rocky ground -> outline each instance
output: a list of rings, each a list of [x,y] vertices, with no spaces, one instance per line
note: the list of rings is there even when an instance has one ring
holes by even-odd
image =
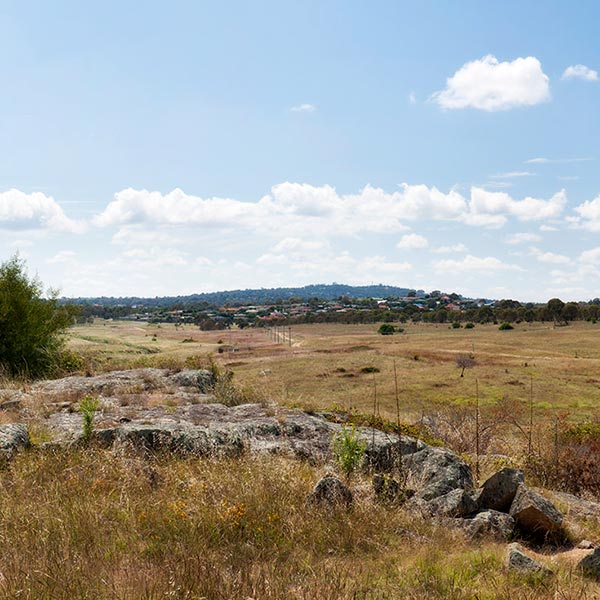
[[[82,443],[82,415],[77,406],[83,398],[93,397],[99,400],[93,435],[95,442],[107,446],[126,445],[145,452],[168,451],[204,456],[237,456],[247,453],[274,453],[322,464],[332,463],[331,441],[344,427],[328,419],[328,415],[262,404],[225,405],[216,401],[214,375],[205,370],[171,371],[156,368],[114,372],[92,377],[73,377],[37,383],[20,389],[12,387],[0,390],[0,409],[10,421],[0,426],[0,451],[8,460],[21,448],[30,445],[30,428],[43,429],[47,438],[35,445],[50,452],[53,447]],[[586,538],[580,519],[599,519],[600,505],[571,495],[557,492],[543,495],[527,486],[521,470],[506,467],[493,475],[479,488],[475,488],[471,468],[461,457],[444,448],[434,447],[414,438],[389,434],[370,428],[356,428],[366,447],[362,466],[373,474],[373,492],[381,501],[398,503],[399,510],[413,511],[463,531],[472,541],[487,535],[507,543],[506,563],[509,569],[550,577],[557,560],[576,560],[583,572],[594,578],[600,578],[600,549]],[[352,490],[335,475],[328,475],[317,484],[310,498],[313,502],[352,505]],[[547,497],[568,508],[566,516]]]

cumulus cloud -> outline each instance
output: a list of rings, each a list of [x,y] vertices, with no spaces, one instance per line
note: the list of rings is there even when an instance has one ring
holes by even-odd
[[[311,113],[316,111],[316,107],[312,104],[308,103],[301,103],[303,104],[296,105],[290,108],[291,112],[306,113]]]
[[[563,190],[548,200],[533,198],[515,199],[505,193],[493,192],[473,187],[468,199],[454,189],[445,193],[432,186],[402,184],[398,191],[390,192],[368,185],[356,194],[339,194],[331,185],[315,186],[307,184],[285,182],[274,186],[269,194],[254,202],[223,198],[203,198],[187,194],[178,188],[167,194],[128,188],[117,193],[114,198],[92,221],[99,227],[116,227],[120,229],[113,239],[116,243],[124,243],[130,235],[140,238],[146,236],[148,243],[152,243],[158,233],[144,233],[143,229],[150,225],[166,228],[166,235],[174,236],[173,228],[201,229],[204,236],[221,231],[259,231],[272,237],[310,239],[334,235],[357,235],[362,233],[391,234],[409,229],[406,223],[418,220],[453,221],[488,227],[500,227],[511,217],[524,221],[556,218],[562,211],[567,198]]]
[[[447,79],[446,88],[432,95],[432,99],[444,110],[452,109],[473,108],[488,111],[498,111],[518,107],[535,105],[550,99],[549,78],[544,74],[540,61],[534,57],[517,58],[511,62],[499,62],[494,55],[487,55],[480,59],[466,63],[451,77]]]
[[[517,245],[523,243],[533,242],[537,242],[541,241],[542,237],[538,234],[532,233],[522,232],[524,233],[517,233],[509,235],[506,239],[506,243],[512,245]]]
[[[535,247],[530,248],[531,255],[535,257],[537,261],[544,263],[557,264],[567,264],[571,262],[571,259],[567,256],[550,252],[544,252],[539,249]]]
[[[505,263],[495,257],[477,257],[469,254],[460,260],[448,259],[437,261],[433,263],[434,268],[439,271],[452,271],[475,272],[485,274],[485,273],[492,274],[498,271],[522,271],[523,269],[517,265]]]
[[[430,250],[434,253],[440,254],[463,253],[469,251],[466,245],[462,243],[457,243],[457,244],[442,246]]]
[[[427,239],[423,236],[413,233],[407,234],[401,237],[400,241],[397,243],[396,247],[399,249],[418,249],[427,248],[429,244]]]
[[[515,200],[505,192],[493,192],[479,188],[472,188],[469,214],[465,215],[464,220],[469,224],[496,227],[501,226],[506,222],[508,215],[524,221],[554,219],[562,215],[566,202],[566,192],[562,190],[554,195],[548,200],[527,197],[522,200]]]
[[[600,195],[593,199],[594,200],[587,201],[575,207],[575,210],[583,220],[581,223],[581,227],[596,232],[600,231]]]
[[[576,65],[572,65],[566,68],[562,76],[562,80],[577,79],[587,81],[598,81],[598,72],[586,66],[581,64]]]
[[[67,217],[60,205],[51,197],[39,192],[28,194],[16,189],[11,189],[5,192],[0,193],[0,229],[17,230],[46,230],[58,232],[81,233],[85,228],[83,223],[75,221]]]
[[[50,264],[55,264],[66,263],[71,261],[75,258],[76,254],[75,252],[67,250],[60,251],[50,258],[45,261]]]

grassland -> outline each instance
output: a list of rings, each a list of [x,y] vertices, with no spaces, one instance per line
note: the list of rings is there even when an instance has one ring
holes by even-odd
[[[292,344],[274,342],[266,331],[258,329],[203,332],[191,327],[98,321],[94,324],[72,328],[70,346],[86,356],[91,368],[99,370],[129,366],[180,366],[201,363],[210,355],[221,365],[233,371],[237,382],[251,387],[279,403],[324,408],[335,406],[371,412],[375,394],[381,415],[393,418],[396,414],[394,365],[396,370],[401,413],[406,418],[416,418],[424,412],[447,405],[470,405],[474,402],[476,379],[482,405],[492,405],[506,399],[525,405],[531,398],[537,415],[546,416],[567,412],[575,419],[594,417],[600,406],[600,325],[583,322],[556,328],[548,324],[518,324],[513,331],[499,331],[496,325],[478,325],[473,329],[452,329],[448,325],[406,324],[404,333],[391,336],[377,335],[377,325],[300,325],[292,328]],[[476,365],[461,377],[455,357],[466,353],[475,357]],[[369,367],[375,367],[380,372],[368,373]]]
[[[473,545],[453,531],[374,500],[367,477],[357,474],[352,485],[356,500],[352,511],[323,510],[307,504],[305,497],[326,468],[277,457],[216,460],[140,455],[92,448],[67,451],[22,453],[0,473],[0,529],[4,549],[0,561],[0,598],[227,599],[231,598],[374,599],[589,599],[600,598],[600,585],[583,579],[574,567],[578,550],[542,558],[557,574],[546,580],[509,574],[502,566],[505,545],[489,540]],[[453,446],[460,451],[460,437],[471,434],[477,380],[483,421],[501,406],[510,420],[528,419],[530,402],[541,435],[558,417],[574,421],[596,417],[600,399],[600,325],[581,323],[559,328],[538,324],[517,326],[508,332],[491,325],[456,330],[444,325],[406,325],[404,334],[380,336],[375,325],[305,325],[292,328],[292,344],[274,341],[268,331],[258,329],[204,332],[193,327],[98,321],[94,324],[74,327],[69,334],[69,347],[84,356],[88,372],[143,366],[182,368],[206,365],[210,356],[221,368],[233,370],[237,385],[253,390],[253,396],[289,405],[325,409],[340,407],[396,419],[396,379],[401,419],[409,421],[445,411],[447,416],[466,415],[472,420],[450,423],[458,436]],[[578,535],[600,540],[599,522],[570,520]],[[525,444],[513,431],[508,444],[495,448],[518,460]],[[461,376],[455,357],[465,353],[474,357],[476,365]],[[482,463],[482,478],[499,465]]]

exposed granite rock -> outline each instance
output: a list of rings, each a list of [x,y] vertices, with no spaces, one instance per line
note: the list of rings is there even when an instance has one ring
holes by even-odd
[[[520,485],[524,483],[524,476],[521,470],[510,468],[504,468],[497,472],[484,482],[478,498],[481,509],[490,509],[502,512],[508,512]]]

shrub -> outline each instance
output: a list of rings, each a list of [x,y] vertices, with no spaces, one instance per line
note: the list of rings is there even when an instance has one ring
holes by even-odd
[[[454,321],[451,326],[453,329],[457,329],[461,328],[461,326],[460,322],[456,321]]]
[[[83,432],[82,436],[85,443],[90,441],[93,431],[93,423],[95,416],[95,414],[99,408],[99,400],[89,395],[79,402],[79,410],[83,416]]]
[[[395,327],[392,325],[388,323],[384,323],[378,328],[378,333],[382,335],[393,335],[395,332]]]
[[[473,322],[469,322],[464,325],[465,329],[471,329],[475,327],[475,324]]]
[[[73,307],[58,305],[58,291],[49,290],[46,298],[41,282],[36,278],[29,279],[24,262],[17,255],[0,265],[0,369],[12,376],[43,377],[59,372],[61,367],[68,366],[72,359],[63,354],[64,340],[63,334],[72,322],[76,311]]]
[[[343,427],[341,432],[333,438],[333,453],[338,466],[348,480],[353,472],[358,468],[366,450],[367,444],[360,436],[353,425],[351,428]]]
[[[506,330],[510,330],[514,329],[512,325],[511,324],[507,322],[504,322],[499,325],[499,330],[503,331]]]

